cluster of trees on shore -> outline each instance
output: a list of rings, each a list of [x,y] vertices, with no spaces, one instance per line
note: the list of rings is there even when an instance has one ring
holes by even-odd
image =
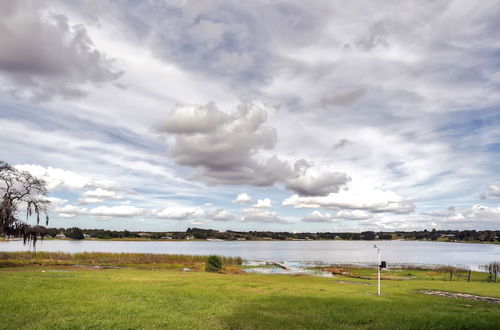
[[[56,237],[61,234],[68,238],[81,239],[88,237],[102,239],[117,239],[124,238],[137,239],[141,238],[152,239],[172,239],[176,240],[191,239],[210,239],[233,240],[333,240],[392,240],[396,239],[411,240],[454,241],[465,241],[500,242],[500,231],[494,231],[486,230],[482,231],[472,230],[442,230],[404,231],[384,232],[365,231],[360,233],[338,232],[297,233],[285,232],[257,231],[247,231],[249,232],[227,230],[223,232],[211,229],[189,228],[185,231],[165,232],[140,232],[124,230],[122,231],[116,231],[100,229],[82,229],[75,227],[71,228],[50,228],[47,230],[48,236]]]

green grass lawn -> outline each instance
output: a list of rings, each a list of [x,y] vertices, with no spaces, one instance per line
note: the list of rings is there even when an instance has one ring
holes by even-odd
[[[176,270],[117,269],[95,270],[66,267],[45,266],[41,267],[0,268],[0,328],[9,329],[36,328],[70,328],[137,329],[160,328],[193,329],[221,328],[230,329],[404,329],[498,329],[500,325],[500,305],[461,299],[424,295],[418,290],[429,289],[470,293],[489,296],[500,297],[500,283],[431,281],[421,280],[383,281],[383,297],[376,296],[376,281],[340,277],[334,278],[321,278],[305,276],[216,274],[203,272],[183,272]],[[359,286],[356,282],[370,284]]]

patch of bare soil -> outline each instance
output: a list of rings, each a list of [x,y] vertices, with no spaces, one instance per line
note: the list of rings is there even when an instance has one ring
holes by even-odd
[[[335,281],[336,283],[349,284],[357,285],[370,286],[374,286],[376,285],[372,284],[360,282],[345,281],[341,280],[342,281]]]
[[[488,297],[484,296],[480,296],[469,294],[463,293],[449,292],[441,291],[427,290],[423,290],[422,293],[426,294],[452,298],[461,298],[471,300],[481,301],[486,302],[500,304],[500,298]]]

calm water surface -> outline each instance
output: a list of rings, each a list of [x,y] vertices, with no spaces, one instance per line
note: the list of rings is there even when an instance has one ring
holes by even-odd
[[[95,241],[89,240],[81,241],[48,240],[37,243],[37,251],[60,251],[72,253],[81,252],[110,252],[183,254],[202,255],[215,254],[227,256],[239,256],[248,260],[319,262],[328,263],[369,263],[376,262],[377,258],[376,251],[373,247],[374,242],[366,241],[224,241],[220,242],[208,241],[175,241],[167,242],[149,241],[143,242],[131,241]],[[386,260],[390,264],[401,263],[446,265],[475,267],[487,264],[492,261],[500,261],[500,245],[488,244],[476,244],[436,242],[402,241],[380,241],[375,242],[382,250],[382,260]],[[0,242],[0,251],[24,251],[30,249],[20,241]]]

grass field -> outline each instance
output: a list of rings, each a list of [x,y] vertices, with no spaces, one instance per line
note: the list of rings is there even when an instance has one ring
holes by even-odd
[[[77,268],[69,266],[0,267],[0,329],[50,328],[61,328],[146,329],[153,328],[198,329],[216,328],[227,329],[449,329],[498,329],[500,324],[500,304],[424,295],[418,291],[426,289],[463,292],[500,298],[500,283],[472,282],[450,282],[438,280],[395,280],[383,282],[383,297],[376,296],[376,281],[348,277],[324,278],[305,276],[273,275],[250,275],[218,274],[202,272],[183,272],[178,270],[108,269]]]

